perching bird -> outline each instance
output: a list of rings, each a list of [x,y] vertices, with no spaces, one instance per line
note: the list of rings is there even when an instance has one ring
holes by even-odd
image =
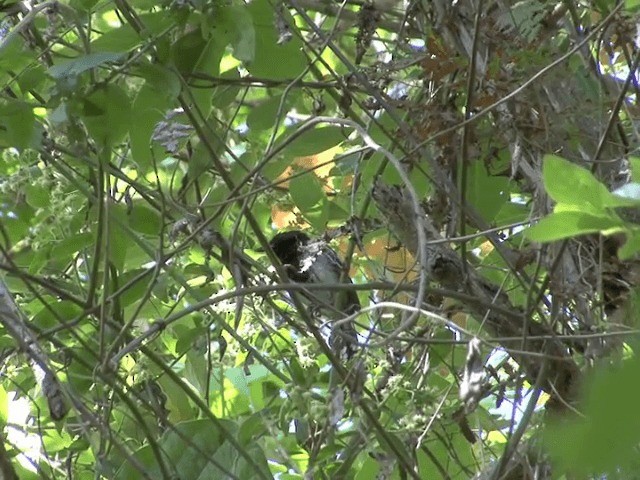
[[[296,282],[310,284],[339,284],[342,277],[346,283],[351,284],[351,279],[347,276],[342,276],[344,265],[334,250],[322,239],[313,240],[308,235],[301,231],[288,231],[276,235],[270,242],[270,246],[283,265],[290,279]],[[302,293],[310,301],[314,310],[330,320],[338,320],[359,311],[361,307],[357,294],[354,290],[315,290]],[[330,342],[333,348],[337,351],[345,350],[347,358],[351,358],[356,351],[357,339],[357,333],[352,323],[348,322],[340,324],[332,331]]]

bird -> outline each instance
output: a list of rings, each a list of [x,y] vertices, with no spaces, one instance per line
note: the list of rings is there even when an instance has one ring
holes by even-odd
[[[353,283],[348,275],[343,275],[344,265],[335,251],[322,239],[313,239],[304,232],[296,230],[277,233],[270,241],[270,246],[292,281],[304,284],[338,284],[342,281],[347,284]],[[362,308],[356,292],[352,290],[314,290],[302,292],[313,308],[313,311],[330,320],[338,320],[355,313]],[[334,350],[340,352],[344,351],[348,359],[353,357],[357,350],[357,333],[354,326],[351,322],[340,322],[332,331],[330,337],[330,344]]]

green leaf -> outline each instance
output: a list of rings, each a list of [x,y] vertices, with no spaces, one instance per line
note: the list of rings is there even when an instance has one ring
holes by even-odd
[[[31,90],[36,90],[47,78],[46,71],[40,63],[35,65],[31,65],[21,72],[17,79],[19,85],[23,93],[27,92]]]
[[[69,447],[73,442],[71,435],[65,430],[58,430],[50,429],[44,434],[42,438],[43,442],[43,448],[48,452],[60,452]]]
[[[605,186],[595,178],[591,172],[555,155],[545,155],[543,169],[543,176],[545,187],[550,197],[557,202],[575,205],[581,205],[588,204],[600,210],[615,203],[615,199]]]
[[[474,162],[468,166],[467,187],[467,199],[483,216],[485,220],[491,222],[510,198],[510,193],[509,182],[507,178],[493,175],[488,175],[486,168],[482,162]],[[421,182],[423,186],[429,182]],[[420,183],[416,182],[420,187]],[[414,172],[418,173],[416,169]]]
[[[177,69],[182,73],[190,73],[194,70],[200,59],[207,59],[206,55],[203,57],[208,42],[203,38],[202,34],[199,30],[195,30],[189,32],[178,39],[172,46],[171,54]],[[208,73],[214,75],[218,72],[206,71],[203,73]]]
[[[33,183],[25,187],[26,200],[32,207],[36,208],[45,208],[50,204],[51,198],[50,186],[46,186],[39,183]]]
[[[248,417],[241,425],[238,434],[238,439],[241,444],[247,444],[251,441],[260,437],[264,434],[268,432],[268,427],[265,425],[262,413],[257,413]]]
[[[112,62],[117,62],[126,54],[122,52],[99,52],[82,56],[75,59],[59,63],[51,67],[47,70],[48,74],[54,78],[59,79],[66,77],[78,75],[90,69]]]
[[[166,111],[172,106],[172,102],[167,98],[166,93],[159,90],[148,80],[138,93],[133,103],[133,109],[136,113],[136,121],[130,124],[129,135],[132,158],[142,172],[146,172],[151,165],[153,158],[151,140],[152,135],[158,122],[162,120]]]
[[[309,173],[293,178],[290,183],[289,190],[292,199],[301,212],[308,212],[319,205],[325,198],[321,183],[313,173]]]
[[[229,368],[225,370],[225,377],[230,380],[233,385],[240,394],[248,398],[250,396],[249,383],[247,376],[244,372],[244,369],[240,367],[233,368]]]
[[[344,203],[346,208],[344,208],[335,201],[330,200],[327,198],[323,205],[326,211],[327,219],[328,222],[334,222],[343,223],[349,218],[350,214],[350,210],[349,206],[346,201]],[[342,200],[347,200],[347,198],[343,196]]]
[[[24,39],[20,35],[16,35],[7,42],[7,36],[3,34],[0,44],[0,70],[7,70],[15,72],[20,71],[27,66],[38,62],[37,58],[34,54],[33,50],[25,48],[25,44]]]
[[[162,221],[158,212],[142,204],[135,203],[129,214],[129,225],[133,230],[146,235],[155,236],[159,235],[162,225]]]
[[[50,298],[45,298],[47,305],[42,308],[39,313],[34,316],[32,320],[33,325],[34,325],[41,329],[47,329],[62,325],[66,322],[70,322],[83,313],[82,308],[75,303],[65,300],[60,301]]]
[[[247,458],[239,453],[228,439],[232,434],[235,438],[237,428],[236,424],[227,420],[218,420],[215,424],[208,420],[196,420],[177,424],[174,429],[167,431],[158,443],[166,464],[174,471],[180,472],[180,478],[191,479],[237,478],[271,478],[265,455],[255,442],[244,447],[245,455],[261,470],[261,476],[248,462]],[[144,467],[147,475],[156,478],[162,478],[161,471],[148,444],[132,455]],[[126,460],[115,476],[119,480],[138,478],[141,473]]]
[[[435,340],[433,344],[430,348],[430,355],[433,367],[435,367],[440,364],[451,358],[451,353],[454,347],[453,340],[453,334],[447,330],[440,330],[434,332],[431,337]],[[441,344],[436,340],[443,340]]]
[[[109,209],[110,216],[108,230],[108,256],[109,260],[117,269],[120,272],[124,271],[128,247],[131,242],[129,234],[122,226],[127,224],[127,215],[124,207],[117,205],[111,205]]]
[[[625,3],[625,9],[632,11],[633,11],[637,10],[640,6],[640,0],[625,0],[624,5]]]
[[[141,44],[142,40],[138,34],[131,25],[127,24],[120,27],[109,30],[105,32],[96,39],[91,42],[91,51],[96,53],[101,52],[123,52],[132,50]]]
[[[17,462],[16,461],[15,470],[18,478],[22,480],[38,480],[42,478],[42,476],[32,470],[26,468]]]
[[[311,225],[315,230],[320,231],[326,228],[327,224],[329,220],[329,208],[327,208],[328,202],[324,199],[320,202],[315,205],[315,206],[304,212],[304,217]]]
[[[243,62],[248,63],[254,61],[256,50],[256,35],[252,17],[247,6],[241,5],[230,5],[222,9],[220,13],[219,19],[223,27],[227,27],[233,32],[231,36],[231,43],[233,50],[234,57]]]
[[[240,84],[241,75],[237,68],[233,68],[224,72],[219,76],[223,79],[234,80],[230,85],[220,85],[214,90],[214,94],[212,98],[212,103],[216,109],[221,109],[229,106],[233,102],[234,102],[238,94],[241,90]]]
[[[176,99],[180,93],[181,89],[181,85],[180,80],[174,72],[168,68],[161,65],[144,63],[135,70],[146,80],[145,85],[152,87],[157,95],[161,96],[162,100],[172,101]]]
[[[355,480],[368,480],[378,478],[377,475],[380,469],[380,462],[373,458],[368,455],[364,460],[364,461],[357,470],[355,476]]]
[[[206,43],[200,52],[199,58],[193,70],[198,73],[202,73],[214,77],[220,76],[220,63],[225,53],[228,42],[228,33],[225,31],[216,31]],[[216,94],[218,89],[213,89],[191,88],[191,95],[197,106],[206,118],[209,118],[213,107],[213,98]]]
[[[128,52],[140,46],[143,42],[147,42],[151,40],[151,36],[160,34],[172,26],[175,20],[171,15],[167,15],[166,11],[151,12],[153,13],[139,14],[138,17],[140,23],[144,28],[140,33],[136,32],[131,25],[127,24],[104,31],[101,35],[91,42],[91,52]]]
[[[640,231],[636,229],[630,232],[629,231],[625,232],[626,238],[624,245],[620,247],[617,253],[620,260],[628,260],[634,257],[636,253],[640,252]]]
[[[631,181],[633,182],[640,183],[640,157],[630,156],[628,159],[630,164],[631,174]]]
[[[127,271],[118,276],[118,288],[128,285],[126,289],[122,293],[119,298],[121,307],[125,307],[141,299],[142,297],[149,287],[149,283],[152,277],[146,269],[136,269]],[[145,275],[141,275],[146,272],[148,273]]]
[[[8,418],[8,410],[9,404],[7,392],[2,384],[0,387],[0,428],[5,428]]]
[[[545,442],[551,455],[562,470],[579,476],[610,473],[617,477],[616,472],[630,465],[632,461],[637,461],[637,446],[640,441],[640,417],[637,413],[637,400],[640,396],[640,358],[636,355],[619,366],[600,368],[591,378],[586,389],[586,398],[581,410],[584,416],[571,422],[567,421],[548,427],[545,436]],[[581,440],[574,442],[567,442],[568,438]]]
[[[534,241],[543,242],[548,242],[552,241],[589,233],[593,233],[616,228],[623,228],[619,221],[615,217],[604,215],[599,216],[577,211],[563,211],[555,212],[542,219],[535,225],[525,231],[526,237]]]
[[[98,0],[71,0],[70,2],[70,6],[75,9],[88,12],[89,11],[98,3]]]
[[[76,233],[56,243],[51,250],[51,257],[56,259],[64,263],[71,261],[73,256],[90,246],[94,245],[95,241],[95,233],[91,232],[85,233]]]
[[[247,125],[252,133],[269,129],[272,129],[276,123],[276,117],[279,112],[280,116],[280,120],[281,122],[288,109],[288,102],[285,102],[281,107],[282,99],[282,95],[276,95],[258,103],[258,104],[250,110],[247,116]]]
[[[285,149],[286,154],[292,157],[308,156],[322,152],[338,145],[347,139],[351,132],[351,129],[334,126],[325,126],[308,129],[296,137]],[[277,143],[281,143],[298,131],[299,125],[289,129],[280,136]]]
[[[96,142],[104,146],[112,146],[120,141],[129,129],[129,125],[132,121],[130,100],[124,90],[115,84],[108,84],[94,92],[83,100],[83,119],[87,129]]]
[[[192,403],[190,401],[188,396],[182,388],[171,379],[165,375],[161,375],[158,379],[158,383],[160,384],[168,399],[167,408],[170,412],[170,419],[175,422],[189,420],[193,419],[194,412]]]
[[[25,102],[14,100],[5,100],[0,103],[0,146],[13,147],[22,150],[28,148],[38,148],[41,142],[42,136],[40,125],[36,121],[32,106]]]
[[[158,3],[157,0],[133,0],[129,2],[129,3],[136,8],[144,10],[149,9],[156,7]],[[167,14],[163,11],[163,16]]]
[[[273,8],[269,0],[257,0],[249,3],[247,8],[252,16],[255,30],[255,53],[253,62],[245,65],[251,74],[257,77],[272,79],[293,79],[300,75],[306,68],[307,62],[303,52],[301,40],[294,34],[290,42],[278,45],[278,35],[275,29],[273,19]],[[285,19],[290,21],[292,28],[296,23],[285,13]]]

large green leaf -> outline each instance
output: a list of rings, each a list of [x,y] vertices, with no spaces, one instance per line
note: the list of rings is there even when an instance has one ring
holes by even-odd
[[[626,260],[630,259],[640,251],[640,232],[637,228],[625,232],[626,236],[625,242],[623,246],[618,250],[618,255],[621,260]]]
[[[48,79],[45,68],[40,63],[35,65],[32,65],[22,71],[18,77],[17,80],[21,90],[26,93],[31,90],[35,90]]]
[[[5,386],[0,385],[0,427],[5,428],[8,418],[8,408],[9,404],[7,392],[4,387]]]
[[[273,128],[276,123],[278,113],[281,124],[287,112],[289,102],[282,102],[283,98],[282,95],[274,95],[276,96],[268,97],[259,103],[249,111],[246,122],[251,132],[261,131]]]
[[[550,426],[546,431],[545,438],[548,451],[562,471],[581,476],[592,474],[611,474],[616,478],[632,478],[618,476],[619,472],[626,470],[635,463],[637,469],[637,446],[640,441],[640,417],[637,413],[637,400],[640,395],[640,385],[637,380],[640,376],[640,357],[635,355],[621,366],[608,368],[603,365],[593,376],[587,386],[585,402],[581,407],[582,416],[571,421],[567,421]],[[580,439],[580,441],[567,441],[567,439]]]
[[[165,116],[168,111],[173,107],[181,88],[179,80],[173,72],[164,66],[144,64],[139,67],[138,71],[146,81],[143,87],[139,90],[133,103],[133,110],[136,114],[136,121],[131,123],[129,131],[131,149],[134,162],[144,171],[150,166],[153,158],[151,142],[151,137],[157,125]],[[158,148],[158,153],[162,151]]]
[[[611,229],[622,228],[621,222],[613,216],[604,215],[595,215],[578,211],[561,211],[552,213],[552,214],[542,219],[535,225],[529,228],[526,232],[526,236],[532,240],[542,242],[548,242],[552,241],[589,233],[594,233]]]
[[[486,221],[492,222],[497,214],[510,199],[510,190],[509,183],[507,178],[493,175],[488,175],[486,168],[482,162],[474,162],[468,166],[467,187],[467,200],[482,214]],[[423,185],[428,182],[422,182]]]
[[[250,3],[247,8],[252,16],[255,30],[255,53],[253,61],[245,65],[251,74],[257,77],[272,79],[294,79],[303,72],[306,67],[306,59],[302,51],[302,44],[299,38],[294,35],[291,41],[278,45],[278,36],[274,26],[274,14],[272,4],[266,0],[257,0]],[[290,25],[294,25],[293,20]]]
[[[70,262],[76,254],[91,246],[95,243],[95,234],[92,232],[88,232],[84,233],[79,233],[71,234],[67,237],[55,243],[51,250],[51,257],[63,263]]]
[[[17,100],[5,100],[0,102],[0,147],[11,147],[19,149],[36,148],[41,144],[42,132],[33,112],[33,106],[25,102]]]
[[[131,25],[127,24],[114,28],[105,31],[91,42],[91,52],[127,52],[139,46],[144,42],[148,42],[150,36],[160,34],[171,26],[174,20],[171,16],[162,11],[159,11],[150,13],[138,15],[138,20],[145,29],[138,34]]]
[[[633,182],[640,183],[640,157],[634,156],[630,156],[628,160],[629,160],[630,165],[631,169],[631,181]]]
[[[121,288],[127,285],[126,290],[119,296],[119,302],[121,307],[125,307],[141,299],[144,293],[148,290],[150,281],[152,277],[148,270],[140,268],[138,269],[126,271],[120,275],[118,275],[118,288]]]
[[[25,186],[26,201],[35,209],[40,208],[45,208],[50,205],[51,197],[51,186],[38,182]]]
[[[237,429],[236,424],[226,420],[219,420],[215,424],[208,420],[195,420],[175,425],[175,431],[168,431],[160,440],[159,444],[166,464],[173,472],[179,472],[180,478],[199,480],[222,478],[271,478],[264,453],[255,443],[242,445],[252,462],[260,469],[261,476],[233,446],[228,439],[228,434],[235,435]],[[134,458],[144,466],[147,474],[162,479],[161,471],[149,446],[145,446],[134,454]],[[127,480],[139,477],[139,472],[127,461],[119,470],[115,478],[119,480]]]
[[[49,68],[47,71],[53,78],[60,79],[66,77],[78,75],[90,69],[98,67],[107,63],[118,62],[125,54],[121,52],[99,52],[81,56],[75,59],[58,63]]]
[[[633,11],[637,10],[640,6],[640,0],[625,0],[624,5],[625,3],[625,8],[628,10]]]
[[[590,171],[564,159],[553,155],[548,155],[544,157],[543,176],[545,187],[550,197],[557,202],[574,205],[590,205],[600,210],[607,206],[617,205],[616,199],[602,183],[598,181]]]
[[[128,231],[122,226],[127,224],[127,216],[125,208],[119,205],[109,205],[109,211],[108,240],[108,256],[110,263],[114,265],[120,272],[124,271],[127,255],[127,251],[131,242],[130,235]]]
[[[298,208],[304,213],[311,211],[315,207],[316,207],[326,198],[319,180],[312,172],[295,177],[291,180],[289,189],[291,197]]]
[[[128,51],[140,45],[142,40],[133,27],[127,24],[103,33],[95,40],[91,42],[91,50],[96,53],[101,52],[121,52]]]
[[[295,157],[307,156],[319,153],[327,150],[345,141],[351,132],[351,129],[334,126],[325,126],[308,129],[299,135],[287,145],[285,151],[288,156]],[[278,143],[282,142],[289,138],[300,128],[297,126],[289,129],[278,138]]]
[[[46,303],[38,314],[33,317],[31,321],[34,325],[41,329],[46,329],[55,327],[65,323],[75,320],[83,311],[81,307],[74,303],[69,301],[57,301],[52,298],[48,297],[43,299]]]
[[[242,89],[240,85],[240,81],[241,75],[238,68],[233,68],[220,74],[221,78],[229,81],[234,80],[239,83],[232,83],[227,85],[223,84],[215,88],[212,98],[212,104],[215,109],[224,109],[234,102],[238,94]]]
[[[152,209],[145,205],[140,203],[135,203],[129,214],[129,224],[131,229],[146,235],[155,236],[159,235],[162,225],[162,221],[157,211]]]
[[[83,119],[87,129],[96,142],[103,146],[111,146],[121,141],[127,131],[132,120],[131,113],[131,103],[125,91],[120,87],[112,83],[97,90],[83,100]]]
[[[207,37],[199,30],[192,31],[179,38],[172,46],[172,50],[171,54],[174,62],[179,71],[184,74],[188,74],[194,71],[212,76],[218,76],[220,69],[220,61],[229,42],[229,33],[225,30],[217,30],[212,27],[211,35]]]
[[[223,28],[226,27],[233,33],[230,34],[234,57],[241,61],[249,64],[254,60],[256,52],[256,37],[254,25],[252,17],[247,6],[243,5],[230,5],[220,11],[217,19]]]
[[[98,2],[98,0],[70,0],[70,6],[76,9],[83,11],[90,11]]]

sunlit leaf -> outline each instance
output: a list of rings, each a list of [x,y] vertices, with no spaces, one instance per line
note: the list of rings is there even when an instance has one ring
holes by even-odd
[[[546,189],[550,197],[557,202],[576,205],[587,204],[600,209],[615,203],[615,199],[603,184],[595,178],[590,171],[564,159],[553,155],[548,155],[544,157],[543,172],[543,177]]]
[[[626,9],[632,11],[637,10],[640,6],[640,1],[638,0],[625,0],[624,4]]]
[[[535,241],[546,242],[562,239],[584,234],[598,232],[614,228],[621,227],[620,223],[615,218],[604,215],[598,216],[577,211],[566,211],[553,213],[542,219],[536,224],[528,229],[526,233],[527,238]]]

